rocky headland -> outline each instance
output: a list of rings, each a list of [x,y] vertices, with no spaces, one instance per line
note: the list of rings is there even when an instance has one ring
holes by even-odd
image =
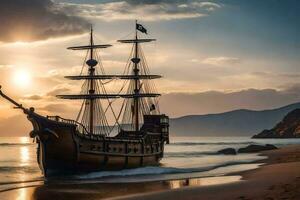
[[[269,130],[264,130],[258,134],[253,136],[253,138],[300,138],[300,109],[295,109],[286,115],[281,122],[280,122],[273,128]]]

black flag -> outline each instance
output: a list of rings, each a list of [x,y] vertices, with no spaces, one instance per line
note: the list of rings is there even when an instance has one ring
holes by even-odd
[[[140,24],[136,24],[136,29],[143,33],[147,34],[147,29],[146,29]]]

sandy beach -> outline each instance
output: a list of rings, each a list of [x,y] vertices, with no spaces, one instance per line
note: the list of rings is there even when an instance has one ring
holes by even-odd
[[[234,183],[217,185],[213,186],[193,187],[185,188],[177,190],[160,192],[158,193],[153,193],[145,195],[138,195],[117,199],[141,199],[141,196],[144,200],[153,199],[227,199],[240,199],[242,200],[259,199],[273,200],[278,199],[300,199],[300,145],[292,146],[266,152],[262,154],[268,156],[268,159],[264,160],[265,164],[257,169],[239,173],[242,177],[242,181]]]
[[[237,199],[243,200],[258,199],[265,199],[269,200],[276,199],[300,199],[300,145],[294,145],[275,150],[269,151],[261,153],[269,158],[258,162],[265,164],[256,169],[219,177],[203,178],[197,178],[177,180],[158,181],[139,183],[114,183],[70,184],[43,183],[39,182],[33,183],[27,187],[0,192],[0,199],[21,199],[30,200],[34,199],[39,200],[58,199],[74,200],[85,199],[142,199],[146,200],[159,199]]]

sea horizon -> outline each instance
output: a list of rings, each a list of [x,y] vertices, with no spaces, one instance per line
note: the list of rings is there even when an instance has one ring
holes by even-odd
[[[259,162],[267,157],[254,153],[249,153],[233,155],[227,155],[219,154],[218,151],[225,148],[232,148],[236,149],[244,147],[251,144],[272,144],[281,147],[293,144],[300,144],[300,139],[252,139],[248,137],[172,137],[169,145],[166,145],[165,154],[159,166],[150,166],[131,169],[126,169],[118,171],[103,171],[77,174],[64,176],[56,177],[62,181],[83,182],[109,183],[132,182],[139,182],[191,178],[195,178],[221,176],[232,173],[259,167],[258,163],[253,164],[254,161]],[[15,186],[33,181],[45,181],[36,161],[36,144],[28,137],[0,137],[0,149],[2,153],[0,156],[0,179],[1,189],[5,189],[9,186]]]

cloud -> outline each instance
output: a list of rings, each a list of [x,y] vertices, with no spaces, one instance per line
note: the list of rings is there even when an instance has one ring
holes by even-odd
[[[145,21],[164,20],[169,20],[191,18],[195,18],[207,16],[210,12],[222,7],[219,4],[210,2],[190,1],[160,1],[150,0],[144,1],[129,0],[125,1],[121,1],[104,3],[92,4],[60,3],[56,5],[56,10],[63,11],[71,16],[78,16],[88,18],[97,18],[105,21],[120,20],[128,20],[141,18]]]
[[[60,114],[63,113],[70,112],[70,107],[65,103],[63,104],[57,103],[53,104],[49,104],[43,107],[36,108],[38,109],[36,110],[43,111],[44,111],[52,113],[57,113],[55,114],[60,113]]]
[[[210,2],[195,2],[191,3],[192,5],[197,7],[204,8],[208,11],[213,11],[217,9],[222,7],[221,5],[216,3]]]
[[[259,71],[255,72],[252,72],[252,74],[259,77],[262,77],[267,78],[265,77],[274,78],[300,78],[300,73],[276,73],[270,72]]]
[[[300,102],[300,85],[289,85],[291,86],[282,90],[270,89],[247,89],[238,91],[230,92],[210,91],[206,92],[194,93],[172,93],[163,95],[160,100],[160,105],[161,111],[166,113],[172,117],[176,117],[186,115],[195,114],[199,114],[218,113],[225,112],[238,109],[248,109],[257,110],[270,109],[279,107],[298,102]]]
[[[241,63],[241,60],[239,58],[231,57],[219,56],[221,57],[212,57],[206,58],[201,62],[204,64],[206,64],[218,66],[224,66],[233,65]]]
[[[47,93],[46,96],[50,96],[54,97],[59,94],[65,94],[70,93],[71,89],[66,87],[59,87],[57,88],[56,88]]]
[[[27,95],[23,97],[22,100],[34,100],[34,101],[43,99],[43,97],[39,95]]]
[[[167,114],[171,117],[177,117],[186,115],[197,114],[219,113],[239,109],[245,109],[258,110],[271,109],[284,106],[293,103],[300,102],[300,85],[293,85],[283,90],[267,89],[247,89],[238,91],[230,92],[211,91],[198,93],[172,93],[163,95],[160,100],[160,108],[162,112]],[[60,115],[65,118],[75,119],[74,118],[80,108],[80,104],[72,104],[65,102],[54,101],[56,102],[48,102],[35,108],[37,112],[44,115]],[[30,125],[23,114],[19,114],[16,116],[5,119],[0,119],[0,130],[4,130],[6,131],[0,134],[5,135],[9,134],[14,135],[26,134],[30,129]],[[14,125],[17,120],[17,126],[12,126]]]
[[[66,36],[69,35],[80,34],[86,31],[88,27],[88,22],[84,19],[78,17],[72,16],[67,16],[63,11],[55,9],[55,3],[50,0],[11,0],[7,1],[0,1],[0,20],[1,24],[0,31],[0,41],[4,42],[27,41],[33,41],[42,40],[54,37]]]
[[[41,100],[48,101],[53,101],[51,100],[56,99],[56,95],[61,94],[67,94],[71,92],[71,89],[63,86],[58,85],[48,92],[44,94],[40,95],[26,95],[21,98],[21,100],[26,101],[26,100],[33,101],[37,101]]]

